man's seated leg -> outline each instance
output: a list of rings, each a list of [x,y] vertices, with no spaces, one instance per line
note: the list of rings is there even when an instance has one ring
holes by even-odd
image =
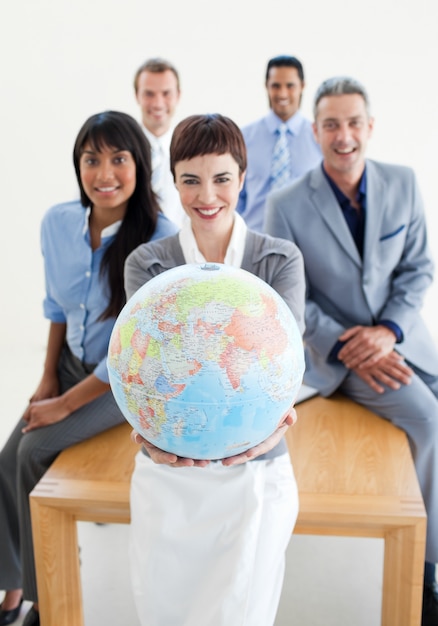
[[[339,391],[378,414],[406,432],[410,445],[428,517],[426,548],[426,566],[423,614],[422,626],[438,626],[438,588],[435,581],[435,571],[434,564],[438,562],[438,378],[424,373],[410,365],[415,372],[410,385],[405,385],[396,391],[388,389],[382,394],[376,393],[361,379],[352,372],[347,377],[339,389]]]

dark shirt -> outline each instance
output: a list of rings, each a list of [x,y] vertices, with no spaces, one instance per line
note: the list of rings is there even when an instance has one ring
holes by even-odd
[[[325,171],[321,163],[322,170],[327,180],[335,195],[343,214],[361,257],[363,257],[363,250],[364,234],[366,211],[366,168],[365,168],[360,181],[358,191],[356,195],[356,200],[360,208],[358,209],[352,206],[350,200],[341,190]]]

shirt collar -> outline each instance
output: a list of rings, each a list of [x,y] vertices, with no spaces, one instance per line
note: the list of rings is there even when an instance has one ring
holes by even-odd
[[[101,232],[101,239],[107,238],[115,235],[118,231],[122,223],[122,220],[119,220],[104,228]],[[83,233],[84,237],[89,231],[89,220],[91,213],[91,207],[87,207],[85,214]]]
[[[339,204],[342,206],[350,205],[350,201],[349,199],[336,184],[333,180],[327,173],[325,170],[322,161],[321,166],[323,173],[334,193]],[[366,198],[366,164],[359,183],[359,186],[356,198],[363,209],[365,208]]]
[[[173,128],[171,128],[162,135],[158,137],[151,133],[147,128],[142,125],[143,130],[152,147],[155,148],[160,147],[166,150],[170,149],[170,145],[173,132]]]
[[[239,214],[235,213],[232,233],[225,257],[224,264],[236,267],[241,267],[245,246],[247,227],[243,219]],[[206,260],[198,248],[195,237],[193,233],[190,220],[185,220],[179,233],[179,240],[186,263],[205,263]]]
[[[298,111],[290,118],[284,123],[271,109],[266,117],[266,122],[269,130],[272,134],[276,133],[281,125],[285,123],[287,127],[289,132],[293,135],[297,135],[299,132],[304,121],[303,115]]]

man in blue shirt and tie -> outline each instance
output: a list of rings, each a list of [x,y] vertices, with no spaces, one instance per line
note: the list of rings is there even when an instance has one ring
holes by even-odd
[[[266,86],[271,110],[266,116],[242,129],[248,153],[248,165],[245,183],[240,195],[237,212],[241,214],[250,228],[257,231],[263,231],[265,200],[270,191],[280,188],[306,173],[321,161],[321,153],[318,145],[314,139],[310,120],[305,119],[299,111],[305,84],[302,64],[297,58],[290,56],[279,56],[269,60],[266,72]]]

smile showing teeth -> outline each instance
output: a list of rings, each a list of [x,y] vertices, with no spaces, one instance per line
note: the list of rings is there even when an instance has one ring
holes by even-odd
[[[341,154],[349,154],[353,152],[354,150],[354,148],[339,149],[339,148],[335,151]]]
[[[206,216],[210,216],[214,215],[219,212],[220,208],[219,207],[215,207],[215,208],[208,209],[204,209],[198,208],[199,213]]]
[[[96,189],[98,190],[97,191],[105,193],[115,191],[116,189],[116,187],[100,187]]]

